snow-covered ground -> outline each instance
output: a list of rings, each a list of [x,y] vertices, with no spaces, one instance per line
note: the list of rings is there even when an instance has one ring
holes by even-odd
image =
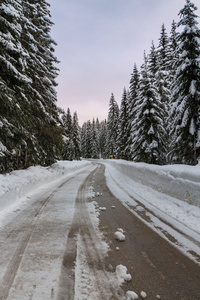
[[[176,165],[159,166],[155,165],[150,165],[142,163],[136,163],[119,160],[108,160],[104,162],[106,169],[107,184],[114,195],[130,210],[139,217],[149,226],[178,248],[196,262],[200,264],[200,163],[196,166]]]
[[[118,160],[99,160],[94,162],[103,163],[106,167],[106,178],[108,186],[111,191],[133,214],[137,215],[140,219],[187,255],[197,263],[199,263],[200,253],[200,165],[194,166],[177,165],[167,166],[160,166],[129,162]],[[46,168],[40,166],[32,167],[26,170],[14,171],[5,175],[0,175],[0,226],[4,226],[7,221],[7,217],[17,210],[23,210],[27,203],[37,195],[47,193],[44,191],[54,190],[69,178],[73,178],[77,180],[76,176],[86,168],[93,169],[90,161],[60,161]],[[75,271],[76,277],[75,288],[77,299],[81,299],[80,294],[84,289],[86,280],[90,282],[90,290],[95,296],[95,288],[92,284],[93,277],[90,273],[84,257],[87,253],[81,236],[77,237],[78,248]],[[98,192],[92,192],[90,186],[88,197],[94,196],[93,201],[87,203],[87,209],[90,215],[91,220],[97,234],[97,239],[104,254],[108,252],[108,245],[104,243],[100,232],[98,234],[98,220],[101,211],[106,211],[106,207],[98,207],[95,198],[103,195]],[[120,285],[125,281],[131,280],[131,276],[127,272],[126,267],[119,264],[114,274],[109,274],[105,272],[101,277],[109,276],[107,282],[112,282],[112,286]],[[66,212],[68,209],[70,214],[69,231],[70,229],[75,208],[74,204],[69,203],[68,208],[62,209],[66,220]],[[114,234],[119,241],[125,241],[125,236],[123,230],[119,228]],[[128,291],[125,299],[138,299],[136,294],[132,291]],[[145,292],[141,292],[141,297],[145,299]],[[61,219],[62,206],[60,211],[59,219]],[[92,228],[90,223],[87,228]],[[87,298],[89,299],[99,299],[98,298]]]
[[[145,222],[164,237],[170,240],[169,236],[174,237],[176,246],[192,258],[198,260],[191,253],[191,251],[200,256],[200,163],[196,166],[176,165],[159,166],[142,163],[136,163],[119,160],[100,160],[106,167],[107,184],[115,196],[134,213],[138,215],[144,215],[151,220]],[[0,225],[2,219],[6,216],[9,211],[15,209],[28,200],[31,194],[66,179],[66,177],[74,175],[91,162],[82,160],[70,162],[66,161],[60,161],[46,168],[40,166],[32,167],[26,170],[14,171],[5,175],[0,175]]]
[[[0,225],[1,227],[1,222],[9,212],[15,210],[25,203],[34,193],[38,193],[43,190],[58,184],[66,180],[66,177],[71,177],[74,175],[86,166],[91,164],[90,162],[84,161],[60,161],[49,167],[43,167],[39,166],[31,167],[25,170],[20,170],[14,171],[5,175],[0,175]]]
[[[151,220],[145,222],[165,238],[172,236],[176,241],[176,245],[185,253],[194,258],[190,251],[194,252],[200,256],[200,163],[196,166],[176,165],[168,165],[164,166],[150,165],[143,163],[136,163],[119,160],[100,160],[106,167],[107,184],[115,196],[134,213],[138,215],[144,214]],[[25,170],[14,171],[5,175],[0,175],[0,224],[3,219],[8,213],[26,202],[32,194],[59,182],[66,179],[66,177],[74,175],[91,162],[83,160],[84,161],[60,161],[46,168],[40,166],[32,167]]]

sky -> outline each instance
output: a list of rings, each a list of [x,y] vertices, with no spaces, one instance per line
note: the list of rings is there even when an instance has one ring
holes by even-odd
[[[66,111],[69,107],[72,115],[76,110],[78,116],[80,126],[84,122],[98,117],[100,121],[106,119],[107,117],[111,93],[113,93],[118,104],[120,105],[122,95],[124,87],[128,89],[132,71],[135,62],[139,69],[143,61],[143,55],[145,50],[148,55],[151,45],[152,40],[157,48],[162,24],[166,27],[168,35],[170,34],[172,20],[178,22],[180,18],[178,14],[185,4],[185,0],[46,0],[50,5],[51,19],[54,23],[51,32],[51,37],[56,41],[55,54],[60,62],[57,66],[60,70],[57,80],[58,85],[57,90],[58,101],[57,104]],[[198,8],[196,14],[200,17],[199,0],[191,0]]]

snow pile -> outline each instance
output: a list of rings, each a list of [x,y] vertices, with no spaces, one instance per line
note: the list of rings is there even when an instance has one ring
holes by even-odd
[[[75,161],[71,162],[67,161],[60,161],[49,167],[43,167],[39,166],[31,167],[26,170],[19,170],[3,175],[0,174],[0,209],[1,211],[7,208],[13,204],[17,201],[26,197],[40,187],[51,183],[57,180],[64,180],[70,174],[75,173],[79,171],[87,165],[90,165],[90,162],[84,161]]]
[[[117,277],[119,284],[121,285],[122,283],[130,281],[132,278],[133,277],[129,274],[127,274],[127,268],[121,264],[117,266],[116,269],[115,273]]]
[[[153,188],[161,192],[177,198],[200,206],[200,162],[197,166],[179,165],[167,165],[163,166],[153,165],[142,163],[138,163],[130,162],[122,160],[106,160],[105,164],[109,166],[107,167],[112,167],[121,173],[127,176],[131,179],[137,182],[140,182],[145,185]]]
[[[126,300],[134,300],[138,299],[138,296],[135,292],[131,291],[127,291],[126,296]]]
[[[121,241],[125,241],[125,236],[122,232],[118,231],[116,231],[114,235],[115,235],[116,240]]]
[[[106,211],[106,207],[99,207],[99,210],[104,211]]]
[[[147,296],[147,294],[143,291],[141,291],[140,295],[142,299],[145,299]]]

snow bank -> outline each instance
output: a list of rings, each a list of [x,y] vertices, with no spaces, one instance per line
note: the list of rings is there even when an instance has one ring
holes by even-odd
[[[33,192],[37,189],[42,186],[53,182],[54,181],[64,178],[71,173],[73,173],[79,170],[87,165],[90,165],[90,162],[84,161],[75,161],[71,162],[67,161],[59,161],[50,167],[43,167],[39,166],[31,167],[25,170],[20,170],[14,171],[5,175],[0,175],[0,209],[1,211],[7,208],[18,200],[28,196],[29,194]]]
[[[185,201],[200,206],[200,162],[197,166],[179,165],[167,165],[163,166],[153,165],[142,163],[137,163],[120,160],[105,160],[106,164],[108,164],[113,167],[121,173],[136,181],[153,188],[168,195]]]

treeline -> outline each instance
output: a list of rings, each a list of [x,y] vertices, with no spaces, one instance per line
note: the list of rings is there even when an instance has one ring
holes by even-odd
[[[200,31],[198,27],[197,16],[194,12],[198,9],[190,0],[186,0],[184,8],[179,12],[180,20],[177,24],[173,20],[171,28],[170,36],[166,33],[166,29],[163,24],[157,46],[152,42],[149,54],[144,53],[144,62],[139,71],[135,63],[131,76],[129,89],[123,91],[120,108],[118,106],[113,94],[111,96],[107,121],[103,122],[86,122],[82,128],[82,152],[84,157],[97,157],[99,152],[105,158],[113,157],[116,158],[156,164],[177,163],[196,165],[200,156]]]
[[[65,147],[63,136],[66,133],[59,115],[63,113],[56,105],[57,96],[55,90],[58,71],[57,66],[58,61],[54,54],[54,47],[56,44],[50,36],[50,32],[52,24],[49,9],[49,5],[45,0],[41,1],[31,0],[9,0],[0,2],[0,113],[0,171],[1,173],[30,166],[35,164],[48,165],[61,158]]]

